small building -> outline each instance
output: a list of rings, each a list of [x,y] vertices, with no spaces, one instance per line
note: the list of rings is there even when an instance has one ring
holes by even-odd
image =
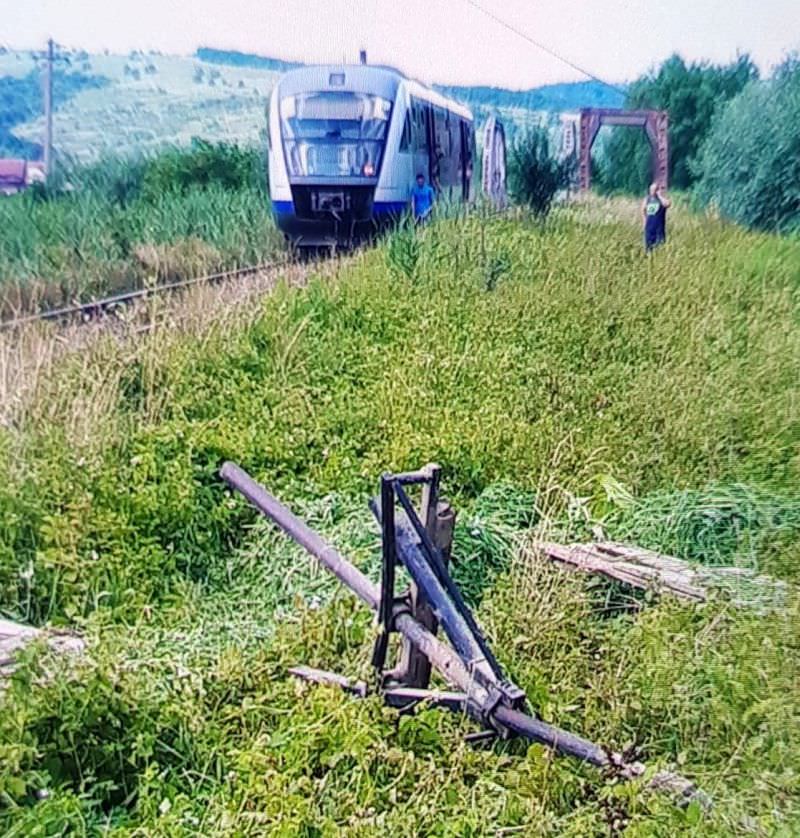
[[[23,159],[0,158],[0,195],[12,195],[23,191],[34,183],[39,182],[44,182],[45,178],[43,163],[36,161],[27,161]]]

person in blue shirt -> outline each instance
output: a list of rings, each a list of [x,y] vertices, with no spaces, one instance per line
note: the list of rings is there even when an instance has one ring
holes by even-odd
[[[432,211],[435,198],[435,194],[433,188],[426,183],[424,175],[421,172],[417,174],[415,187],[413,187],[411,195],[412,209],[415,221],[419,223],[424,223],[429,217]]]
[[[642,205],[642,211],[646,252],[648,252],[666,241],[666,215],[671,203],[658,183],[652,183]]]

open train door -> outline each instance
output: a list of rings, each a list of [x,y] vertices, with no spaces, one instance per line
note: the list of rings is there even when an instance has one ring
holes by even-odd
[[[496,117],[492,116],[488,119],[484,128],[483,139],[482,181],[483,193],[496,209],[504,209],[508,204],[508,200],[506,184],[506,143],[504,126]]]

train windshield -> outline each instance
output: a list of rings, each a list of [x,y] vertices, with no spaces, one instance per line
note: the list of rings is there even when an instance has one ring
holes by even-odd
[[[375,95],[342,91],[305,93],[283,98],[280,103],[281,127],[290,174],[297,176],[349,177],[375,177],[378,171],[391,112],[391,102]]]

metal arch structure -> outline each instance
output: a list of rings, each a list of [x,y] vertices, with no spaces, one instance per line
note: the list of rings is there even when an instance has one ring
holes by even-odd
[[[669,156],[668,133],[668,112],[648,109],[634,110],[606,108],[585,108],[580,110],[579,131],[579,181],[581,190],[588,190],[591,185],[591,150],[601,127],[605,125],[634,127],[643,129],[651,145],[653,160],[653,179],[666,189],[668,183]]]

